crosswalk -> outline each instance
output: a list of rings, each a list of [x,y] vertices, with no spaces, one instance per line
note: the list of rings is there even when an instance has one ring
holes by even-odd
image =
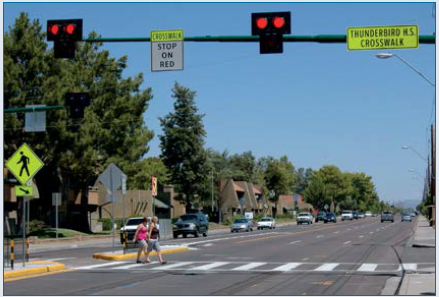
[[[131,261],[117,261],[78,267],[73,269],[80,270],[131,271],[173,271],[208,272],[251,272],[258,273],[262,272],[293,273],[299,272],[332,273],[399,273],[403,271],[410,272],[428,271],[434,269],[436,263],[405,263],[401,264],[393,263],[328,263],[306,262],[291,262],[287,263],[271,262],[218,262],[196,261],[174,262],[169,262],[165,265],[162,265],[158,262],[153,262],[146,264],[135,264]]]

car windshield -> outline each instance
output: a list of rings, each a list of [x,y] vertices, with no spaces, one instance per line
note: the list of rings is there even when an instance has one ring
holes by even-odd
[[[303,213],[299,214],[299,217],[309,216],[309,214],[307,213]]]
[[[328,213],[327,216],[330,217],[334,216],[334,213]]]
[[[237,223],[247,223],[247,220],[245,219],[237,219],[233,222],[236,224]]]
[[[135,219],[129,219],[126,224],[128,226],[139,225],[141,222],[142,224],[143,218],[137,218]]]
[[[188,221],[197,220],[197,216],[195,215],[182,215],[180,218],[181,221]]]
[[[324,212],[320,212],[316,215],[320,216],[324,216],[326,214]]]
[[[407,213],[403,213],[402,216],[409,216],[411,215]]]
[[[263,219],[259,220],[263,222],[270,221],[272,220],[269,218],[261,218]]]
[[[384,215],[391,215],[393,213],[391,212],[383,212]]]
[[[342,211],[342,214],[352,214],[352,212],[350,211]]]

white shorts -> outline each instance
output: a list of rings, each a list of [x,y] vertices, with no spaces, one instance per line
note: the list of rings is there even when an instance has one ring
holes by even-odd
[[[160,245],[158,240],[155,240],[153,239],[148,242],[148,247],[147,251],[150,252],[154,249],[157,253],[158,252],[161,250]]]
[[[146,248],[148,245],[148,244],[145,239],[140,239],[142,240],[138,240],[139,244],[142,248]]]

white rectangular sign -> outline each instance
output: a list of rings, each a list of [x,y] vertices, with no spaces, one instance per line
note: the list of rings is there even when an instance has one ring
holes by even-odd
[[[155,72],[160,71],[168,71],[183,70],[184,61],[183,48],[183,30],[161,30],[157,31],[151,31],[151,71]]]

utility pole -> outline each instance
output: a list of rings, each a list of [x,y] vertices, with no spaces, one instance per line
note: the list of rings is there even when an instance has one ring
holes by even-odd
[[[434,135],[433,124],[431,124],[431,181],[430,185],[431,199],[430,203],[431,203],[429,208],[430,224],[431,226],[433,223],[432,219],[433,220],[435,209],[434,207],[435,203],[435,161],[434,140]]]

